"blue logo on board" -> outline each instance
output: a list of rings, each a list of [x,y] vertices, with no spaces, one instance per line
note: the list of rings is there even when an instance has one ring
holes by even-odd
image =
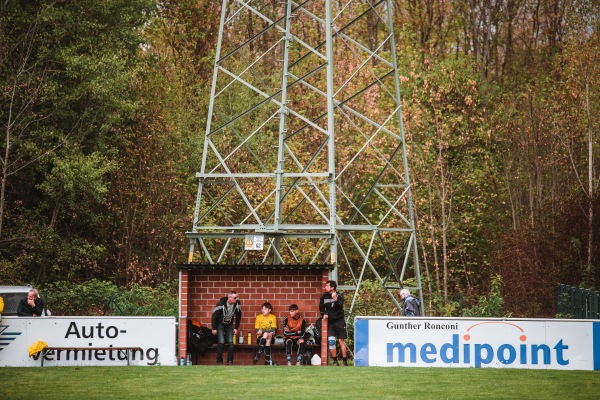
[[[18,336],[22,334],[22,332],[12,332],[8,331],[9,325],[0,325],[0,351],[1,351],[11,344]]]

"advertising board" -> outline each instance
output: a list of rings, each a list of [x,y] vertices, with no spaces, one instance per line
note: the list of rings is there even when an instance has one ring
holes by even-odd
[[[355,317],[355,366],[473,367],[485,367],[573,370],[600,370],[600,322],[587,320],[537,319],[415,318],[373,317]]]
[[[105,349],[113,347],[137,347],[141,348],[130,352],[128,364],[141,366],[164,365],[177,365],[176,352],[176,326],[174,317],[4,317],[0,322],[0,366],[41,366],[41,352],[29,357],[28,348],[38,341],[43,341],[50,347],[75,348],[79,350],[57,350],[45,355],[43,366],[92,366],[127,365],[127,353]]]

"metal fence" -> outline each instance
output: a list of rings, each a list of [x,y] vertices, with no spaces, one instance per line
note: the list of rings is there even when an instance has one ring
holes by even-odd
[[[599,310],[599,306],[600,292],[574,287],[562,284],[558,284],[557,289],[557,306],[558,314],[563,317],[579,319],[600,319]]]

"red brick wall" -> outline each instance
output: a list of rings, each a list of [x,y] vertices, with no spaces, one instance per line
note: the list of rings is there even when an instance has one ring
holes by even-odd
[[[307,326],[321,316],[318,307],[325,283],[329,278],[329,268],[296,269],[279,266],[264,267],[221,268],[218,266],[203,267],[195,269],[181,270],[181,288],[180,357],[186,357],[186,317],[199,320],[202,324],[210,328],[212,311],[218,300],[233,289],[238,293],[242,308],[242,320],[240,326],[246,341],[248,332],[254,333],[254,323],[263,303],[267,301],[273,305],[273,314],[277,315],[278,329],[277,334],[282,334],[283,320],[288,314],[288,306],[293,303],[298,304],[300,312],[307,321]],[[235,354],[235,365],[252,364],[252,349],[237,348]],[[206,355],[195,360],[199,364],[214,364],[216,360],[215,349],[210,349]],[[278,363],[283,363],[285,359],[284,351],[274,352],[274,360]]]

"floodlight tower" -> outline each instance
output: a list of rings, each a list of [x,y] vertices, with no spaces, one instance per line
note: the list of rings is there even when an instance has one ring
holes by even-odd
[[[340,289],[355,290],[350,312],[363,279],[378,279],[398,308],[399,289],[406,285],[422,295],[413,208],[402,117],[396,51],[393,32],[391,0],[348,0],[344,1],[310,0],[223,0],[202,157],[193,227],[186,235],[190,242],[188,263],[241,265],[264,264],[296,265],[326,263],[335,265],[330,277],[340,281]]]

